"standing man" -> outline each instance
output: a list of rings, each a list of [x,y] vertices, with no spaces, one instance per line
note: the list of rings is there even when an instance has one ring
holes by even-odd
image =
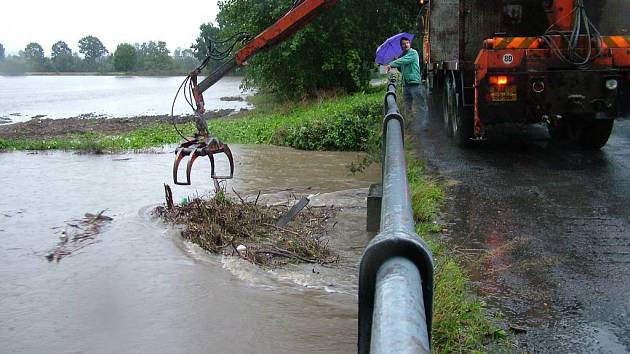
[[[400,44],[404,54],[398,59],[385,66],[387,72],[392,68],[401,69],[403,80],[403,90],[404,104],[407,114],[412,114],[420,120],[421,127],[426,130],[428,126],[428,110],[424,85],[422,85],[420,67],[419,56],[416,50],[412,48],[410,40],[405,37],[401,37]]]

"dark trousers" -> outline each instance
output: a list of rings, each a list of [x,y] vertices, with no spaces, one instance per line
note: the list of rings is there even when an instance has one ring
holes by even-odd
[[[419,84],[408,84],[403,87],[403,92],[405,115],[410,118],[417,119],[421,126],[425,128],[428,124],[428,110],[426,94],[426,86]]]

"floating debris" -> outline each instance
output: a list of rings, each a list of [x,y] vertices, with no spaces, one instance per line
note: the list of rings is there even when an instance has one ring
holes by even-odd
[[[58,244],[45,256],[49,262],[58,262],[63,258],[69,256],[80,249],[97,242],[96,237],[105,223],[113,220],[113,218],[103,214],[107,210],[103,210],[96,214],[86,213],[83,219],[79,220],[73,220],[73,222],[67,222],[65,228],[60,232]]]
[[[221,97],[220,100],[223,101],[245,101],[245,98],[241,96],[227,96],[225,97]]]
[[[172,224],[183,226],[182,237],[215,254],[238,256],[262,267],[277,267],[290,263],[314,263],[325,264],[336,262],[337,258],[327,246],[327,242],[323,238],[333,227],[330,222],[336,213],[334,207],[307,207],[291,221],[291,228],[277,225],[278,220],[289,211],[289,203],[271,206],[258,204],[258,196],[254,202],[245,200],[235,192],[237,200],[221,191],[211,198],[189,198],[185,204],[173,205],[169,208],[164,206],[156,207],[155,213]]]
[[[295,216],[299,214],[308,204],[310,202],[310,198],[306,197],[302,197],[295,205],[293,205],[286,214],[282,215],[278,221],[276,222],[276,226],[284,227],[286,225],[295,218]]]

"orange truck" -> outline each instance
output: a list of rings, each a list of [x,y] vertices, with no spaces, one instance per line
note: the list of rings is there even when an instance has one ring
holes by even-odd
[[[424,0],[422,28],[423,38],[423,53],[432,113],[442,116],[446,132],[460,147],[485,138],[487,131],[500,124],[546,124],[552,139],[568,141],[587,149],[599,149],[606,144],[611,133],[615,119],[628,116],[630,107],[630,0]]]

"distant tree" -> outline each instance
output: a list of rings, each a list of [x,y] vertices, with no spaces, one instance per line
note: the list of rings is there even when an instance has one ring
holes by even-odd
[[[7,75],[21,75],[28,71],[29,66],[27,62],[24,57],[8,55],[0,64],[0,72]]]
[[[53,45],[51,49],[51,58],[54,59],[59,56],[62,55],[68,55],[72,56],[72,52],[68,45],[63,41],[59,41],[54,44]]]
[[[45,56],[43,63],[42,63],[40,68],[39,71],[46,72],[51,72],[56,70],[50,58],[46,57]]]
[[[173,70],[173,63],[171,57],[169,56],[170,52],[167,47],[166,42],[162,41],[154,42],[153,40],[140,45],[140,51],[142,62],[143,60],[142,66],[145,71],[152,73],[168,73]]]
[[[214,46],[212,49],[220,52],[225,50],[228,43],[216,43],[225,40],[222,30],[211,23],[207,23],[200,25],[200,34],[191,46],[193,52],[198,61],[202,61],[207,57],[212,46]],[[207,67],[210,71],[221,65],[221,61],[211,60]]]
[[[44,51],[41,45],[37,43],[33,42],[31,42],[25,47],[24,51],[24,55],[26,59],[30,60],[39,61],[43,61],[44,57]]]
[[[0,61],[4,60],[5,58],[5,50],[4,46],[0,43]]]
[[[192,49],[183,49],[185,50],[181,50],[179,56],[184,57],[195,57]]]
[[[198,66],[199,66],[200,62],[196,58],[192,50],[190,49],[186,49],[182,50],[181,48],[177,48],[174,52],[173,58],[175,70],[178,73],[187,73]]]
[[[51,52],[51,59],[54,70],[64,72],[73,71],[74,67],[73,68],[74,64],[72,51],[67,44],[63,41],[59,41],[52,45]]]
[[[133,44],[136,54],[136,62],[133,71],[140,72],[144,71],[144,54],[142,48],[143,43],[135,43]]]
[[[41,45],[34,42],[32,42],[27,45],[22,53],[21,53],[26,60],[30,65],[30,70],[35,71],[39,71],[43,69],[44,63],[44,51]]]
[[[199,61],[203,61],[207,57],[213,41],[218,41],[221,37],[221,30],[212,23],[206,23],[199,26],[200,34],[197,38],[195,42],[191,45],[191,49],[192,49],[195,56]]]
[[[99,59],[99,60],[97,68],[97,71],[102,73],[113,72],[114,70],[114,55],[107,55]]]
[[[80,56],[78,52],[73,52],[72,55],[72,60],[73,66],[72,64],[73,71],[85,71],[89,70],[86,66],[85,62],[83,60]]]
[[[136,50],[133,45],[127,43],[123,43],[118,45],[116,50],[114,54],[114,63],[113,63],[115,71],[121,71],[126,72],[131,71],[135,67],[136,61]]]
[[[102,43],[97,37],[91,36],[87,36],[80,39],[78,43],[79,45],[79,52],[84,55],[85,60],[89,67],[93,69],[96,67],[97,61],[109,52]]]

